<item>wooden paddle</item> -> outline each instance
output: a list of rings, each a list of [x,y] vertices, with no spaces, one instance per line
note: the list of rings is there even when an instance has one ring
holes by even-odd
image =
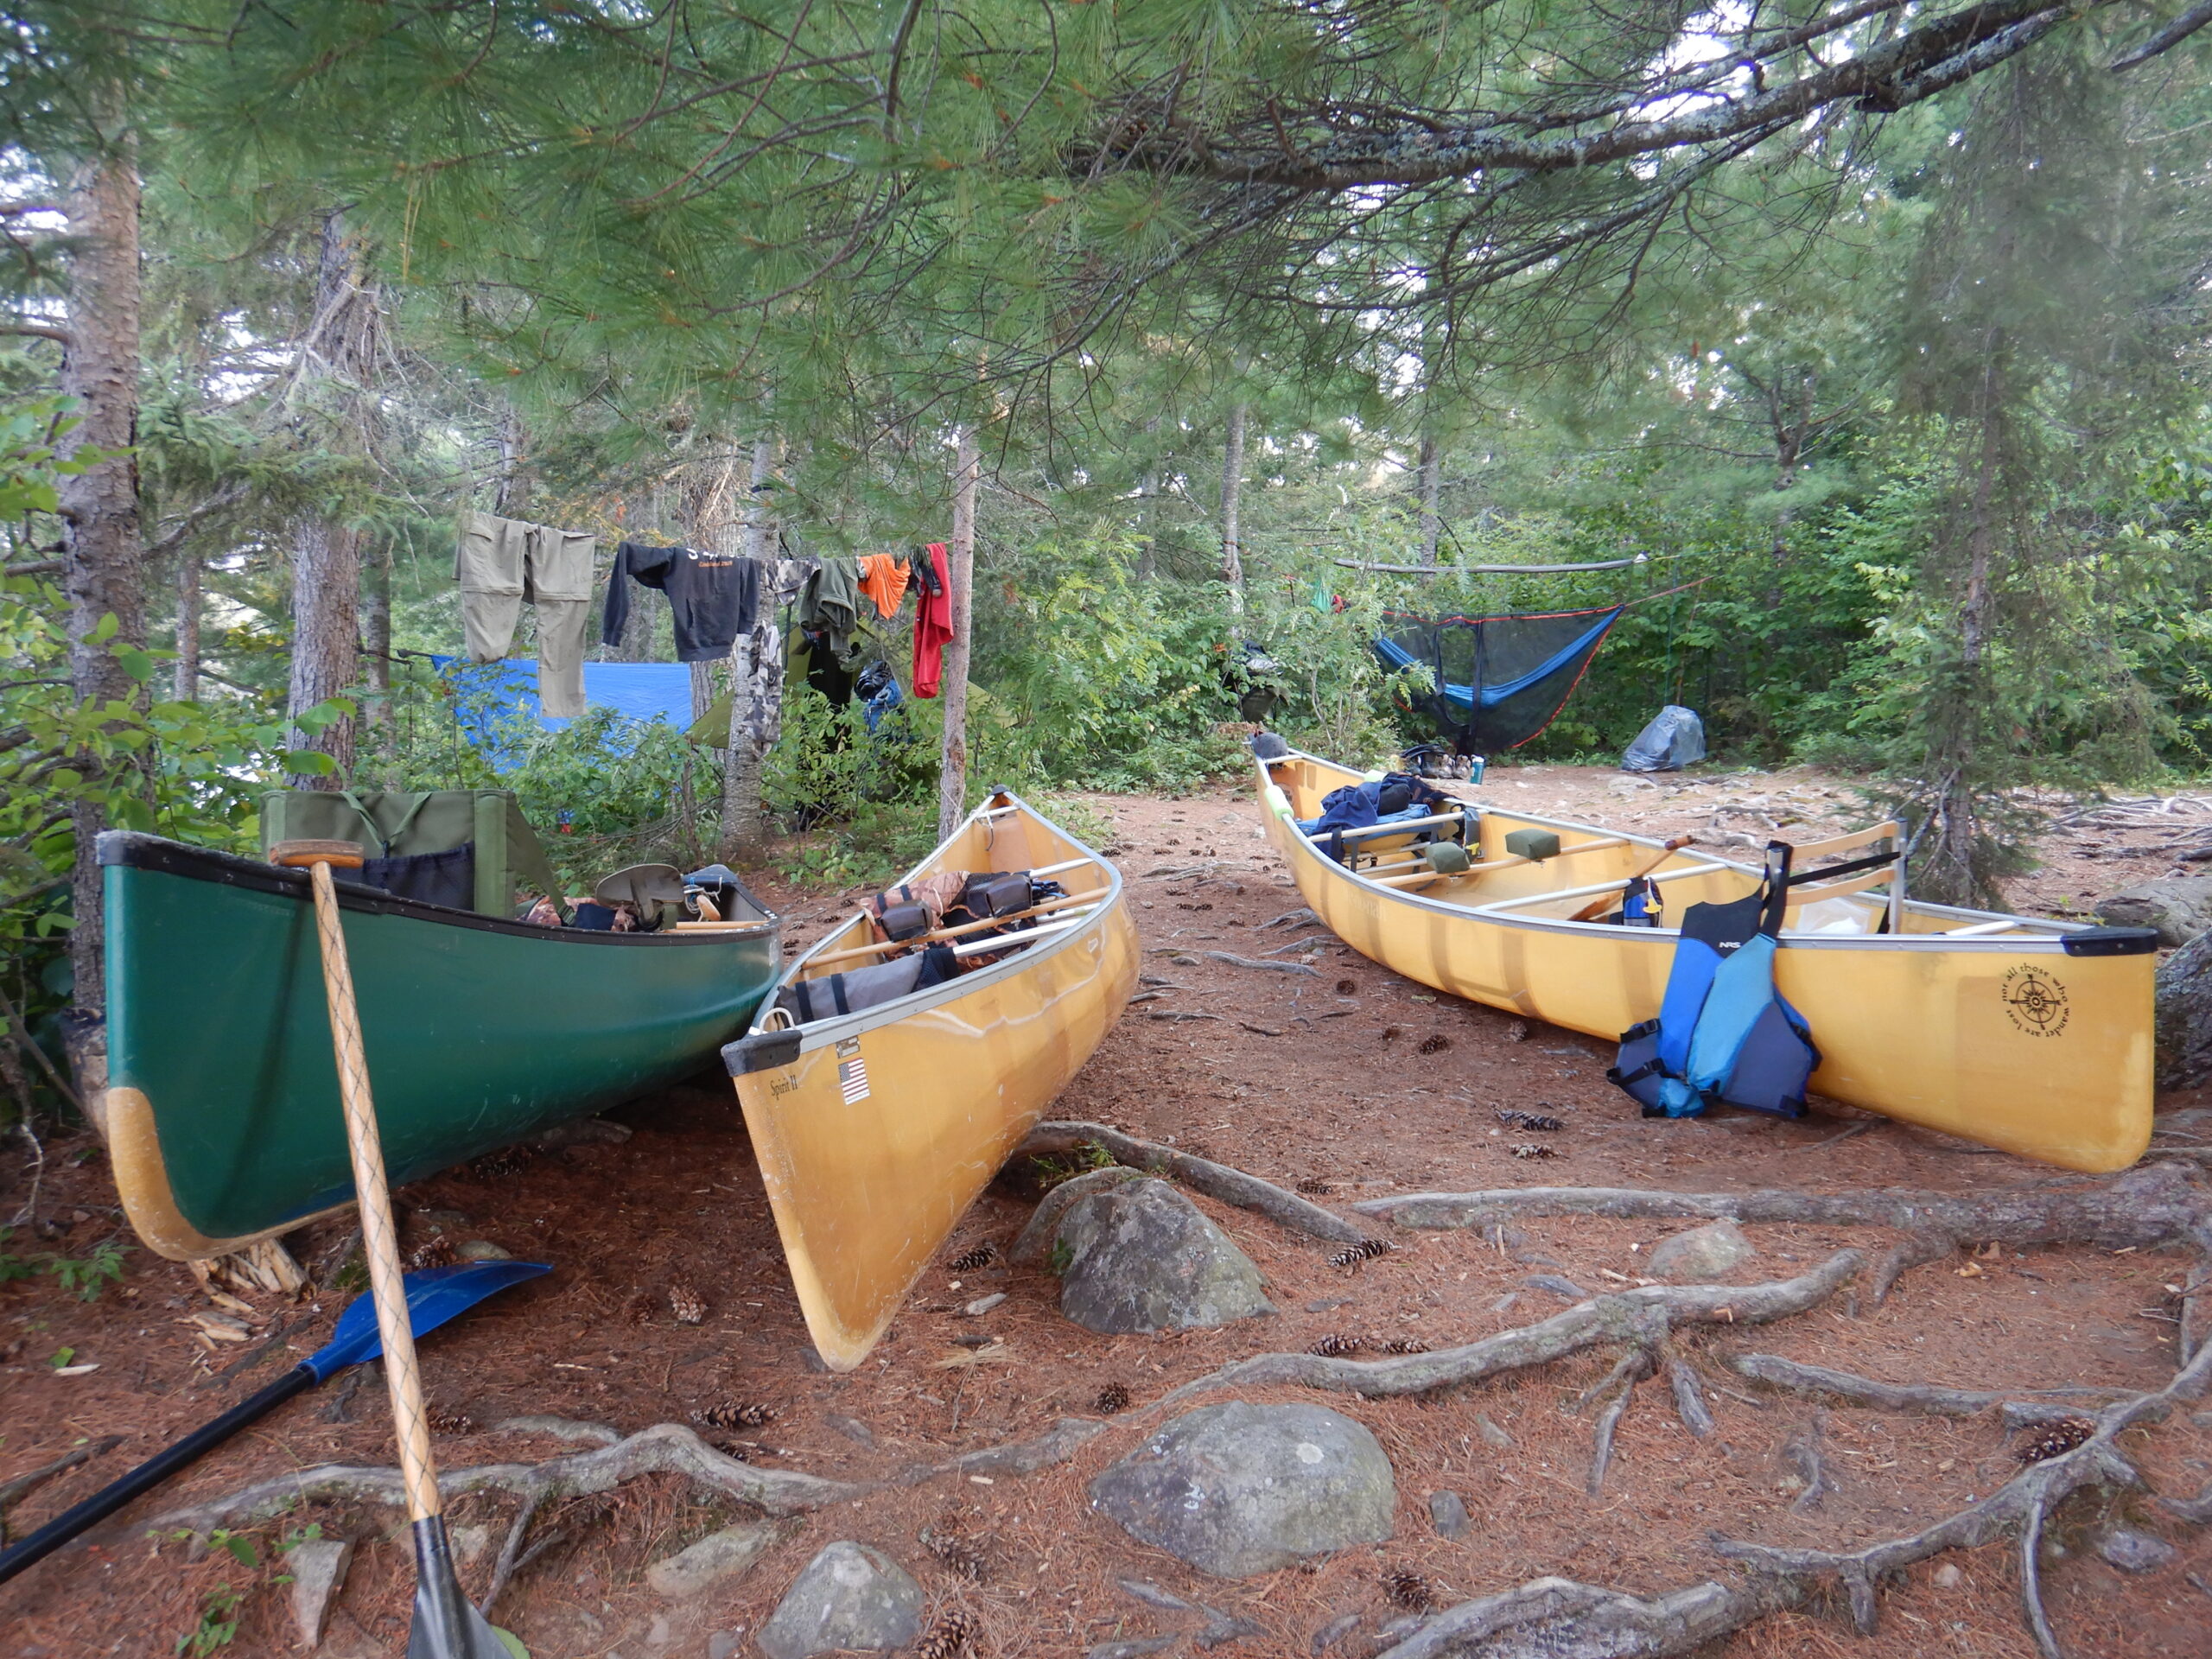
[[[1625,892],[1627,883],[1650,875],[1669,856],[1694,843],[1694,836],[1685,835],[1669,839],[1656,855],[1624,882],[1619,892]],[[1593,920],[1605,912],[1617,900],[1619,893],[1609,892],[1572,914],[1568,919],[1579,922]]]
[[[278,842],[270,851],[273,863],[309,871],[329,1019],[363,1239],[414,1538],[418,1583],[408,1649],[409,1659],[510,1659],[512,1650],[461,1592],[444,1525],[397,1239],[350,968],[331,869],[362,868],[365,855],[350,842],[306,840]]]
[[[812,969],[899,950],[951,940],[1002,925],[1007,922],[1037,916],[1099,899],[1109,894],[1111,887],[1101,887],[1081,893],[1065,895],[1020,911],[925,932],[903,940],[881,940],[824,955],[806,964]]]

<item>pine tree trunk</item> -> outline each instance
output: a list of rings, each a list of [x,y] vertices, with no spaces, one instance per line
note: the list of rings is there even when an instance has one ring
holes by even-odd
[[[368,404],[362,394],[374,373],[378,302],[367,277],[366,244],[347,233],[342,212],[332,212],[324,221],[311,323],[302,344],[296,394],[302,410],[301,442],[341,454],[359,451]],[[302,522],[295,537],[292,604],[293,637],[288,713],[294,717],[328,699],[356,691],[359,683],[360,531],[338,518],[316,517]],[[291,741],[296,748],[320,750],[334,762],[335,772],[295,774],[292,786],[330,791],[346,787],[356,758],[356,721],[350,715],[333,721],[316,734],[296,728]]]
[[[979,435],[974,426],[963,426],[958,434],[949,561],[950,584],[952,638],[946,648],[943,691],[944,719],[938,830],[940,841],[949,838],[965,815],[969,753],[967,737],[968,691],[971,654],[972,594],[977,491],[980,471]]]
[[[771,832],[763,799],[762,766],[779,735],[784,682],[784,645],[779,615],[795,576],[797,563],[779,557],[774,512],[762,487],[774,480],[781,444],[772,435],[755,439],[751,460],[750,483],[744,518],[743,551],[761,566],[759,613],[753,627],[736,641],[731,656],[732,708],[730,745],[724,756],[720,856],[730,862],[761,857]]]
[[[365,655],[364,671],[368,696],[365,702],[364,722],[372,729],[381,728],[389,721],[391,670],[391,563],[388,556],[371,557],[365,569],[361,596],[361,627]]]
[[[495,512],[502,517],[527,519],[531,491],[527,467],[527,435],[519,412],[511,402],[503,408],[498,439],[500,457],[499,480],[495,499]]]
[[[203,566],[198,554],[188,546],[180,549],[177,556],[176,588],[175,660],[174,665],[173,697],[179,702],[197,701],[200,675]]]
[[[63,448],[128,451],[136,442],[141,300],[139,260],[140,190],[135,135],[127,130],[122,90],[111,86],[92,89],[91,99],[105,134],[101,152],[86,162],[69,183],[65,207],[74,245],[69,269],[69,342],[64,354],[60,390],[73,401],[80,423],[63,439]],[[106,617],[115,620],[114,643],[143,646],[146,640],[138,480],[135,457],[126,453],[59,481],[72,683],[79,707],[137,701],[141,690],[94,634]],[[77,1006],[95,1012],[104,1008],[102,879],[94,843],[106,820],[100,804],[86,799],[72,810],[75,839],[70,950]],[[105,1085],[99,1046],[72,1039],[72,1058],[88,1098]]]
[[[1421,442],[1419,458],[1420,524],[1421,539],[1421,565],[1431,569],[1438,566],[1440,525],[1440,446],[1433,430],[1424,432]]]
[[[1232,407],[1229,416],[1221,492],[1222,540],[1221,577],[1226,588],[1229,608],[1232,616],[1241,618],[1244,608],[1244,581],[1241,536],[1241,492],[1246,440],[1247,405],[1240,402]]]

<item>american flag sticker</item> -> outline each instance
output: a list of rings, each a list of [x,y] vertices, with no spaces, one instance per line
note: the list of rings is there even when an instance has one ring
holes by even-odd
[[[847,1039],[838,1044],[838,1077],[843,1103],[850,1105],[868,1097],[870,1092],[865,1059],[860,1053],[857,1039]]]

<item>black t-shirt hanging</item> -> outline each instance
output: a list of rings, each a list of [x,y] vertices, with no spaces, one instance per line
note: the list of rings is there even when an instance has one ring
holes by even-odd
[[[666,593],[672,608],[677,659],[685,663],[716,660],[727,656],[737,636],[750,630],[758,617],[759,562],[741,556],[702,552],[677,545],[658,546],[625,541],[619,545],[605,605],[601,635],[607,645],[619,646],[629,613],[628,578]]]

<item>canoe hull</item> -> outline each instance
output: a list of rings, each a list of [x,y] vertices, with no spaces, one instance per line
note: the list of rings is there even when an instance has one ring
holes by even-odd
[[[148,1246],[175,1260],[219,1254],[351,1201],[353,1191],[314,924],[304,875],[139,836],[105,837],[109,1079],[105,1126],[126,1211]],[[752,1014],[779,965],[775,924],[728,934],[629,936],[534,928],[381,896],[340,882],[340,904],[387,1166],[396,1185],[669,1084],[698,1069]]]
[[[726,1052],[801,1306],[819,1354],[832,1370],[850,1370],[873,1349],[953,1228],[1119,1018],[1135,986],[1140,953],[1117,874],[1109,899],[1069,934],[912,999],[789,1033],[760,1031]],[[1037,868],[1086,850],[1025,808],[985,829],[973,821],[918,870]],[[823,942],[810,956],[861,938],[851,929]]]
[[[1827,1097],[2067,1168],[2101,1173],[2132,1165],[2148,1146],[2152,1108],[2153,956],[2073,957],[2054,934],[1947,942],[1910,931],[1904,935],[1789,938],[1775,958],[1777,988],[1807,1017],[1822,1061],[1809,1086]],[[1383,966],[1443,991],[1609,1040],[1657,1014],[1676,943],[1674,931],[1489,917],[1354,876],[1316,849],[1267,798],[1266,767],[1261,768],[1263,824],[1306,902],[1339,938]],[[1484,899],[1624,878],[1655,855],[1656,844],[1641,842],[1574,861],[1571,876],[1535,866],[1485,878]],[[1752,889],[1753,872],[1734,868],[1669,887],[1668,906],[1738,898]],[[1605,833],[1484,806],[1484,856],[1501,852],[1503,835],[1522,824]],[[1362,775],[1298,756],[1301,800]],[[1990,918],[1953,911],[1914,925],[1967,925]]]

